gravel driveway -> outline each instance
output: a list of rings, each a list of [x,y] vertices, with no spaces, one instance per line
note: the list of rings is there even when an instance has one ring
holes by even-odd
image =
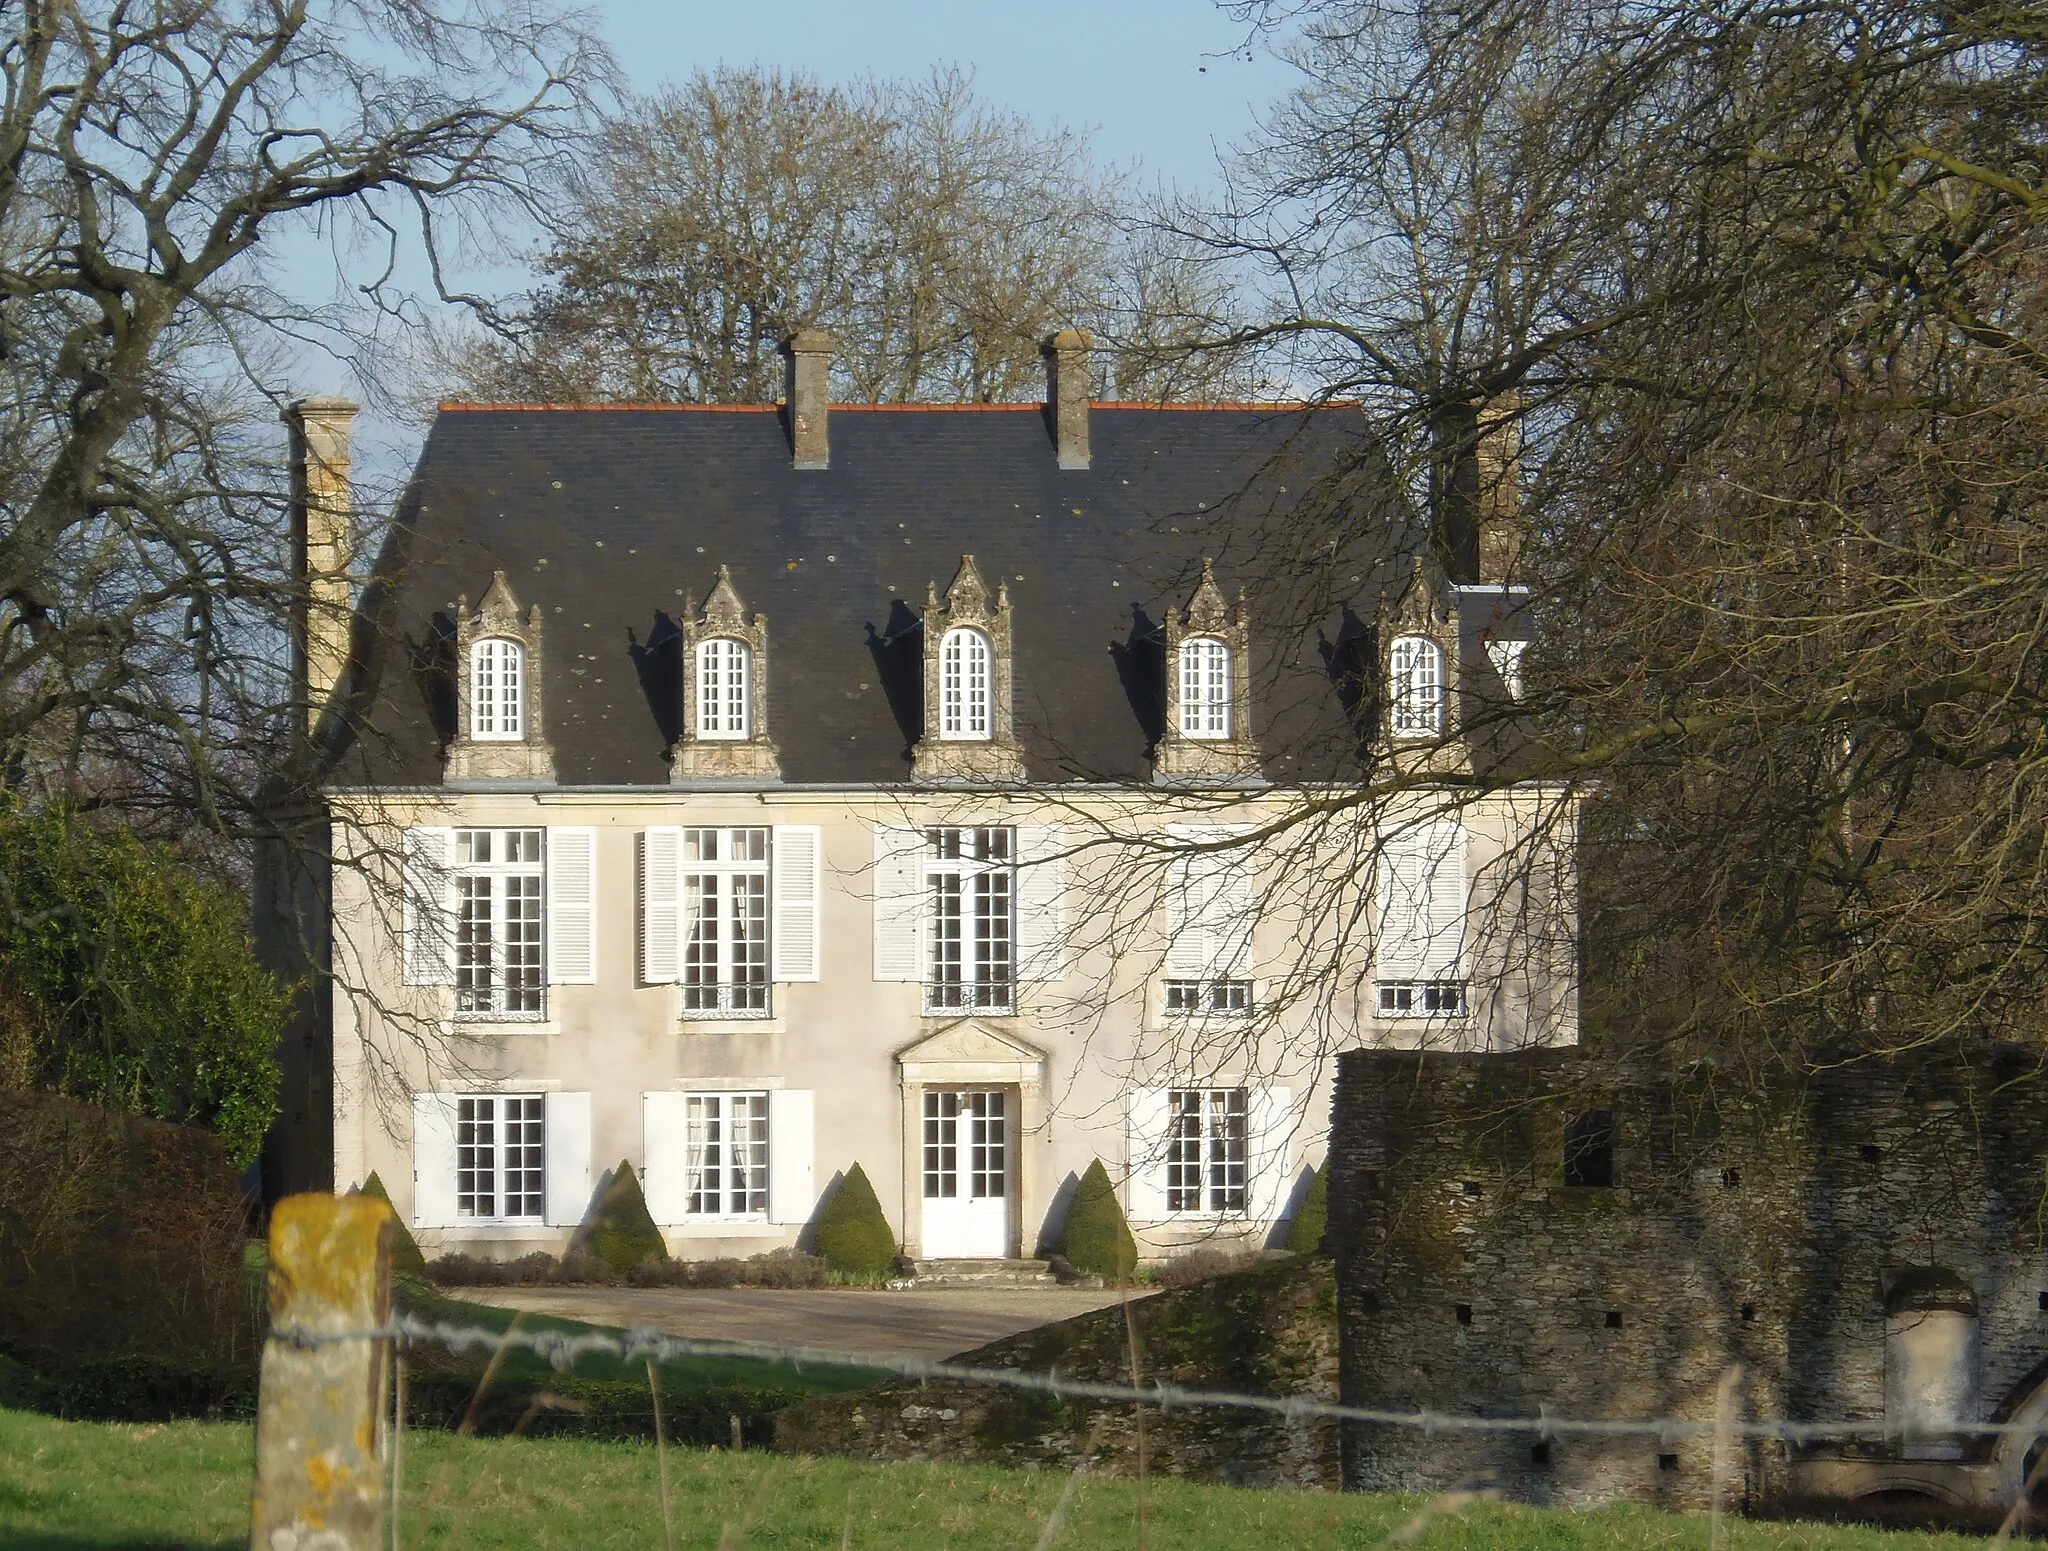
[[[1119,1301],[1115,1290],[1051,1288],[938,1288],[912,1291],[731,1289],[531,1288],[450,1289],[451,1297],[617,1327],[650,1327],[678,1336],[805,1346],[852,1353],[941,1359],[1035,1326],[1070,1318]]]

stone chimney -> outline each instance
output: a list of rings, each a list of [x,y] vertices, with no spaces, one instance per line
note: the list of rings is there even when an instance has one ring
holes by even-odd
[[[1433,538],[1438,560],[1448,579],[1456,583],[1500,585],[1515,581],[1519,563],[1521,498],[1520,481],[1520,420],[1525,404],[1518,394],[1508,393],[1482,403],[1449,406],[1436,417],[1432,476]]]
[[[359,410],[355,403],[340,397],[311,397],[289,404],[283,416],[290,433],[291,578],[295,589],[291,604],[294,711],[303,732],[312,729],[337,687],[348,660],[351,625],[350,567],[353,557],[353,522],[350,475],[352,423]]]
[[[1041,352],[1047,367],[1047,413],[1055,443],[1058,469],[1087,470],[1091,466],[1088,356],[1094,342],[1086,332],[1071,329],[1055,332],[1042,343]]]
[[[805,328],[788,339],[782,348],[787,364],[786,406],[795,469],[827,469],[830,464],[828,410],[829,372],[836,341],[828,332]]]

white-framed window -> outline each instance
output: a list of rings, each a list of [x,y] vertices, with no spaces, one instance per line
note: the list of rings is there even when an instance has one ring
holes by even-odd
[[[1443,653],[1441,647],[1427,637],[1408,635],[1394,638],[1389,655],[1389,692],[1393,733],[1397,736],[1431,736],[1443,731],[1444,690]]]
[[[1242,1215],[1247,1207],[1248,1095],[1244,1087],[1214,1089],[1172,1089],[1167,1095],[1166,1207],[1170,1213]]]
[[[959,625],[948,630],[942,640],[940,652],[940,707],[939,734],[942,739],[965,740],[988,740],[991,736],[991,698],[992,656],[989,640],[981,631]]]
[[[1194,739],[1226,739],[1232,735],[1232,693],[1230,652],[1226,641],[1204,636],[1187,639],[1179,646],[1179,716],[1182,735]]]
[[[926,830],[925,883],[928,903],[925,1008],[928,1013],[954,1011],[1013,1012],[1016,978],[1016,908],[1015,831],[1007,827],[987,828],[933,828]]]
[[[701,739],[743,739],[750,736],[749,701],[750,650],[743,641],[720,637],[701,641],[696,645],[696,736]]]
[[[755,1218],[765,1220],[769,1212],[770,1164],[769,1094],[763,1093],[694,1093],[686,1096],[686,1144],[685,1216],[723,1219]]]
[[[455,831],[455,964],[456,1010],[458,1017],[524,1019],[541,1017],[544,1005],[545,965],[544,925],[545,887],[543,829],[462,829]]]
[[[770,833],[766,827],[742,828],[687,828],[682,831],[682,1012],[685,1017],[767,1017],[770,1012]]]
[[[524,648],[516,641],[494,637],[475,642],[470,652],[470,738],[482,741],[516,741],[525,737],[523,716]]]
[[[537,1222],[545,1219],[547,1190],[545,1097],[538,1095],[479,1095],[457,1097],[455,1147],[455,1215],[459,1222]]]
[[[1252,984],[1249,980],[1232,978],[1204,979],[1169,979],[1165,981],[1165,1010],[1170,1016],[1246,1016],[1252,1011]]]
[[[1466,987],[1462,981],[1442,979],[1412,981],[1383,979],[1376,982],[1379,1015],[1391,1018],[1420,1017],[1459,1017],[1465,1014]]]

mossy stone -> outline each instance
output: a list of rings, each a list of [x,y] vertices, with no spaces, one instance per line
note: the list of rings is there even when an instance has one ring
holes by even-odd
[[[569,1248],[568,1256],[593,1255],[621,1277],[644,1263],[668,1259],[666,1245],[647,1208],[637,1175],[630,1163],[622,1160],[588,1218],[579,1228]]]
[[[392,1215],[395,1229],[392,1246],[392,1270],[395,1275],[426,1278],[426,1267],[423,1253],[403,1219],[394,1207]],[[379,1200],[390,1206],[391,1200],[377,1173],[373,1171],[359,1188],[361,1195]]]
[[[897,1241],[865,1172],[857,1162],[851,1167],[819,1217],[815,1234],[815,1251],[833,1270],[847,1275],[881,1277],[890,1273],[897,1253]]]
[[[1327,1161],[1313,1176],[1288,1231],[1284,1247],[1297,1254],[1315,1254],[1323,1252],[1322,1245],[1327,1230],[1328,1212],[1328,1166]]]
[[[1077,1184],[1066,1218],[1061,1252],[1078,1271],[1126,1282],[1136,1273],[1137,1247],[1103,1163],[1093,1159]]]

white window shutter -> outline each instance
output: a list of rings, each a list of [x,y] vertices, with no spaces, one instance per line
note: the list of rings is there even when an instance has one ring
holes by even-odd
[[[418,826],[406,829],[403,838],[403,963],[405,983],[413,985],[451,985],[455,983],[455,920],[454,829],[443,826]]]
[[[1248,846],[1240,850],[1201,851],[1174,857],[1169,867],[1167,974],[1176,979],[1242,978],[1249,974],[1251,959],[1251,932],[1255,914],[1256,876]],[[1172,841],[1184,845],[1217,845],[1248,834],[1247,826],[1173,825],[1167,829]]]
[[[549,827],[546,842],[547,941],[546,946],[549,984],[594,984],[596,980],[595,948],[595,829],[587,827]]]
[[[769,1093],[768,1171],[769,1175],[769,1219],[772,1223],[798,1225],[808,1222],[816,1201],[814,1177],[814,1091],[783,1089]]]
[[[641,1186],[651,1218],[658,1225],[680,1225],[688,1215],[687,1094],[675,1091],[651,1091],[643,1094],[643,1132]]]
[[[874,904],[874,980],[879,981],[923,981],[923,928],[925,904],[922,870],[925,836],[920,828],[899,826],[878,826],[875,832],[874,864],[871,882]]]
[[[814,825],[777,825],[773,832],[773,866],[772,979],[776,982],[814,982],[820,979],[820,920],[821,828]]]
[[[1289,1164],[1294,1119],[1290,1090],[1283,1087],[1253,1087],[1247,1095],[1247,1215],[1253,1221],[1275,1222],[1283,1210],[1293,1178]]]
[[[441,1093],[419,1093],[414,1096],[412,1139],[413,1186],[412,1225],[426,1228],[447,1227],[457,1225],[457,1154],[456,1149],[457,1095]]]
[[[1068,972],[1066,914],[1066,830],[1058,826],[1024,826],[1019,828],[1018,909],[1019,952],[1018,978],[1029,983],[1063,980]]]
[[[1431,844],[1428,891],[1429,931],[1425,948],[1425,973],[1431,978],[1460,979],[1466,923],[1467,896],[1465,831],[1461,823],[1449,822],[1431,826],[1436,832]]]
[[[1168,1218],[1165,1184],[1168,1117],[1168,1089],[1134,1088],[1128,1095],[1128,1158],[1127,1217],[1134,1222],[1158,1222]]]
[[[549,1092],[545,1097],[546,1220],[551,1225],[576,1226],[582,1223],[590,1205],[592,1193],[592,1150],[591,1095],[587,1092]]]
[[[1378,871],[1379,928],[1375,948],[1375,975],[1382,980],[1455,978],[1462,953],[1465,883],[1463,825],[1455,821],[1417,823],[1383,836]]]
[[[680,892],[681,829],[672,827],[648,827],[641,836],[640,902],[640,982],[647,985],[672,983],[679,979],[679,952],[681,927]]]

